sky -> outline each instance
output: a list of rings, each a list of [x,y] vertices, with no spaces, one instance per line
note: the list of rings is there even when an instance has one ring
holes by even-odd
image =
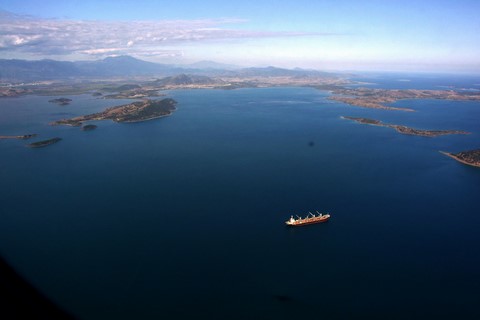
[[[380,1],[324,0],[219,1],[215,0],[186,1],[66,0],[57,1],[45,0],[0,0],[0,59],[16,59],[94,60],[117,55],[128,55],[152,62],[180,64],[206,60],[243,66],[261,66],[296,67],[326,70],[419,71],[480,73],[480,0],[384,0]]]

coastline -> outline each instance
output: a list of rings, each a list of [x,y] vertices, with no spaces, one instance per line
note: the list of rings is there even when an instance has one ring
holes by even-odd
[[[353,106],[358,107],[370,109],[387,110],[393,111],[416,112],[416,110],[409,108],[395,107],[391,107],[383,105],[381,103],[366,101],[362,99],[342,96],[332,95],[334,96],[329,97],[330,100],[337,101]],[[333,90],[333,94],[338,94],[334,92]]]
[[[51,122],[50,125],[59,125],[80,126],[85,122],[93,120],[111,120],[118,123],[129,123],[146,121],[155,119],[170,115],[177,110],[176,106],[177,102],[169,97],[161,100],[145,100],[108,108],[101,112],[79,116],[68,119],[63,119]]]
[[[467,165],[475,167],[480,167],[480,164],[470,163],[459,158],[455,155],[455,154],[443,151],[438,151],[441,153],[457,161],[466,165]]]
[[[149,118],[142,119],[136,120],[119,121],[113,120],[114,122],[121,123],[136,123],[143,122],[160,118],[167,117],[172,115],[175,110],[176,112],[177,108],[175,106],[170,113],[162,115],[160,115]]]
[[[362,124],[374,126],[385,127],[393,129],[397,131],[398,133],[408,135],[419,136],[433,138],[439,136],[457,134],[462,134],[464,135],[471,134],[470,132],[457,130],[431,130],[417,129],[401,125],[384,123],[382,121],[373,119],[344,116],[341,116],[341,119],[350,120]]]

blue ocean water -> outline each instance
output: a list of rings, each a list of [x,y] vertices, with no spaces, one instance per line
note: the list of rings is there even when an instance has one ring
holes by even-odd
[[[0,100],[0,135],[38,133],[36,140],[58,136],[64,139],[55,145],[39,149],[26,148],[23,140],[0,140],[0,253],[24,276],[58,304],[81,319],[320,319],[381,318],[385,319],[450,318],[474,319],[480,317],[480,293],[479,216],[480,169],[460,164],[437,151],[455,152],[480,148],[480,103],[437,100],[404,100],[394,104],[415,109],[416,113],[366,109],[327,100],[329,93],[309,88],[263,88],[230,90],[179,90],[166,93],[178,101],[178,110],[170,117],[130,125],[98,120],[96,131],[84,132],[78,128],[47,125],[51,120],[99,111],[124,101],[96,99],[88,95],[72,96],[73,104],[62,107],[47,102],[52,97],[30,96]],[[473,133],[432,138],[401,135],[388,128],[368,126],[344,120],[340,116],[359,116],[425,129],[462,129]],[[291,214],[303,215],[314,210],[332,213],[329,223],[293,229],[283,226]],[[384,78],[385,87],[391,87],[391,78]],[[470,88],[480,79],[469,79]],[[382,78],[377,78],[377,87],[381,87]]]

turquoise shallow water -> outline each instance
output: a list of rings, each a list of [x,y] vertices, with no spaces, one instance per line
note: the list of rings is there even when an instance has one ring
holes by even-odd
[[[64,308],[83,319],[181,318],[238,319],[291,319],[372,317],[387,318],[450,317],[475,318],[480,315],[478,304],[480,280],[478,196],[480,192],[480,170],[460,164],[438,153],[438,149],[456,152],[480,147],[480,106],[478,102],[426,101],[399,101],[395,105],[415,108],[416,113],[363,109],[326,100],[328,93],[309,88],[269,88],[232,90],[180,90],[167,93],[178,101],[178,109],[172,116],[142,123],[120,124],[102,120],[95,131],[83,132],[77,128],[47,126],[51,120],[98,111],[124,101],[95,99],[88,95],[72,96],[73,104],[63,107],[48,103],[49,97],[31,96],[0,100],[0,134],[40,133],[38,139],[59,136],[64,140],[47,148],[29,149],[22,140],[0,140],[0,252],[23,275]],[[473,134],[432,138],[401,135],[386,128],[367,126],[340,119],[341,115],[367,117],[418,128],[467,130]],[[298,229],[287,229],[282,223],[292,214],[304,214],[312,209],[332,213],[331,222]]]

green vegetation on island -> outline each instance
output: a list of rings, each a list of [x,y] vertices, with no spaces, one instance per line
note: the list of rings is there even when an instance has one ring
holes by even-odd
[[[477,167],[480,167],[480,149],[476,149],[476,150],[463,151],[458,153],[452,153],[440,151],[441,153],[450,157],[464,164]]]
[[[342,116],[343,119],[351,120],[359,123],[384,127],[392,128],[396,130],[397,132],[408,135],[414,135],[428,137],[434,137],[442,135],[457,134],[471,134],[465,131],[451,130],[424,130],[411,128],[406,126],[391,124],[387,124],[382,122],[378,120],[358,117],[354,117]]]
[[[177,102],[169,97],[161,100],[146,100],[134,102],[129,104],[112,107],[107,109],[102,112],[76,117],[68,119],[64,119],[52,122],[51,125],[60,125],[81,126],[84,121],[99,120],[112,120],[116,122],[137,122],[149,120],[167,116],[173,113],[176,109]]]
[[[62,140],[61,138],[56,137],[51,139],[45,140],[44,140],[32,143],[27,145],[28,147],[35,148],[45,147],[53,144],[58,142]]]

